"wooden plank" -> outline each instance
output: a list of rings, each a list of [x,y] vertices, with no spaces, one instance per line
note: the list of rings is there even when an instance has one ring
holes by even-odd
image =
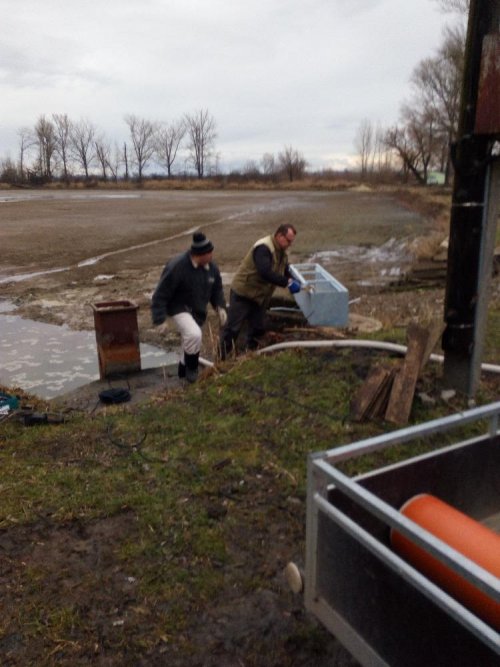
[[[399,373],[400,368],[392,368],[389,372],[389,374],[386,380],[381,386],[377,394],[374,398],[373,402],[367,414],[367,419],[375,419],[384,417],[388,404],[395,376]]]
[[[417,381],[422,366],[422,362],[428,346],[429,338],[429,331],[421,326],[415,324],[411,324],[408,329],[407,335],[408,339],[408,349],[400,372],[395,377],[385,416],[386,421],[400,425],[407,423],[410,414]]]
[[[420,373],[427,362],[435,347],[438,341],[442,335],[445,327],[445,322],[441,318],[432,321],[428,329],[428,340],[423,354],[420,369]]]
[[[371,409],[379,394],[383,389],[386,384],[391,373],[388,369],[380,366],[376,366],[371,368],[365,381],[356,394],[351,403],[351,418],[355,421],[361,421],[369,416]]]

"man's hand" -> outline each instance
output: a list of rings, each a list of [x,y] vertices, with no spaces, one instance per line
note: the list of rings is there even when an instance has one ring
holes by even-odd
[[[227,311],[223,308],[218,306],[217,311],[219,322],[221,327],[224,327],[227,321]]]
[[[169,329],[168,322],[167,318],[164,322],[156,326],[157,331],[163,335],[164,334],[166,334]]]
[[[288,288],[291,294],[295,294],[299,292],[300,292],[301,286],[299,282],[295,280],[291,280],[289,284],[288,283]]]

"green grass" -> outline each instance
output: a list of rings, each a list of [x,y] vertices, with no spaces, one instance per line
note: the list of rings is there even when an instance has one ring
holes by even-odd
[[[15,596],[17,612],[3,618],[2,634],[22,633],[25,640],[41,642],[37,649],[46,659],[55,649],[72,659],[95,642],[88,606],[95,596],[108,615],[135,619],[126,636],[120,626],[111,626],[108,644],[135,657],[157,645],[161,637],[173,638],[187,655],[194,648],[181,637],[195,615],[226,595],[243,595],[271,587],[269,569],[275,567],[268,551],[293,543],[294,555],[284,550],[281,558],[304,553],[306,474],[307,454],[375,435],[390,428],[385,423],[350,423],[349,403],[374,357],[365,352],[301,350],[250,359],[178,393],[158,397],[132,412],[114,408],[102,416],[75,416],[68,424],[27,428],[12,420],[3,423],[0,435],[0,488],[2,495],[0,528],[5,533],[47,524],[52,532],[82,525],[87,533],[102,520],[125,517],[124,526],[107,546],[113,566],[104,572],[87,568],[75,583],[77,594],[70,600],[56,590],[46,596],[52,572],[50,562],[30,563],[23,569],[13,560],[16,574],[9,594]],[[137,581],[134,603],[115,613],[104,592],[113,590],[117,571]],[[415,401],[411,421],[423,421],[455,411],[459,403],[452,406],[439,402],[431,410]],[[438,385],[438,368],[432,365],[422,382],[430,392]],[[315,634],[306,621],[292,632],[310,637]],[[362,469],[382,463],[379,457],[362,462]],[[386,456],[388,463],[403,454],[395,449]],[[487,392],[481,397],[485,403],[495,397]]]
[[[490,309],[488,313],[487,327],[487,331],[485,339],[484,354],[484,360],[496,364],[500,363],[499,353],[500,347],[500,310]]]
[[[106,415],[91,418],[81,415],[65,425],[24,428],[12,421],[3,425],[0,452],[0,480],[4,494],[0,527],[34,521],[41,511],[50,512],[53,519],[64,520],[112,515],[124,507],[138,511],[146,524],[165,524],[165,514],[182,512],[182,498],[188,498],[190,503],[215,495],[221,482],[238,484],[249,470],[269,466],[288,471],[282,478],[285,485],[293,480],[303,488],[305,459],[309,452],[322,450],[357,439],[386,426],[379,424],[350,424],[349,403],[355,387],[361,384],[359,365],[366,371],[371,361],[365,357],[362,361],[346,351],[313,352],[304,350],[250,359],[229,372],[193,386],[188,393],[157,400],[133,412],[112,411]],[[415,401],[413,416],[420,421],[432,417],[431,411]],[[428,383],[436,384],[438,372],[434,366],[428,375]],[[447,410],[443,404],[435,412]]]

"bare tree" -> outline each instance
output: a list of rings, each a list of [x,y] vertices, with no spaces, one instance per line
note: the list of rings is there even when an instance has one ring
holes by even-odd
[[[278,162],[282,171],[291,182],[294,180],[301,179],[304,175],[307,163],[303,156],[295,149],[291,146],[285,146],[283,152],[279,153],[278,158]]]
[[[450,147],[456,139],[458,123],[461,87],[463,76],[466,31],[463,22],[445,29],[443,42],[435,55],[421,61],[414,70],[411,77],[412,95],[409,101],[401,106],[401,124],[386,130],[383,142],[386,148],[394,152],[401,161],[405,175],[411,172],[421,182],[426,182],[428,169],[434,167],[445,172],[445,182],[449,182],[451,167]],[[469,0],[436,0],[444,11],[457,12],[464,17],[469,9]]]
[[[18,129],[17,134],[19,138],[19,175],[22,182],[25,178],[25,167],[26,153],[32,146],[36,144],[36,140],[31,129],[26,127]]]
[[[420,172],[419,163],[420,155],[419,150],[412,141],[408,128],[405,126],[394,126],[386,131],[384,141],[387,148],[393,150],[401,162],[404,176],[406,180],[410,172],[413,173],[417,180],[422,183],[423,178]]]
[[[63,168],[63,176],[67,184],[69,178],[69,172],[68,168],[69,158],[70,140],[72,124],[67,114],[53,114],[52,116],[55,130],[56,142],[56,151],[60,158]]]
[[[0,160],[0,182],[10,183],[14,183],[18,182],[19,177],[19,173],[14,162],[11,158],[7,157],[7,158]]]
[[[220,175],[221,156],[220,152],[215,152],[217,153],[212,154],[210,161],[208,164],[209,176],[212,177],[216,177]]]
[[[464,65],[465,33],[462,27],[445,30],[445,39],[436,56],[422,60],[412,74],[411,81],[414,93],[412,105],[424,111],[427,116],[432,115],[434,119],[436,133],[441,135],[442,145],[449,146],[455,141],[458,124],[461,86]],[[449,148],[444,153],[445,157],[443,167],[446,177],[446,182],[449,181],[451,162]]]
[[[179,147],[186,132],[186,127],[184,119],[178,121],[163,125],[159,128],[157,136],[157,150],[156,148],[158,162],[166,167],[168,178],[172,177],[172,167],[176,158]]]
[[[107,172],[111,165],[110,155],[111,151],[110,145],[103,136],[98,136],[94,141],[95,154],[101,168],[102,176],[103,180],[107,181]]]
[[[188,138],[189,161],[196,170],[198,178],[203,178],[210,157],[214,154],[216,134],[216,125],[215,120],[206,109],[201,109],[191,114],[185,114],[185,121]]]
[[[39,117],[35,127],[35,135],[38,146],[38,170],[42,178],[52,179],[53,160],[56,149],[56,138],[55,129],[53,123],[43,115]]]
[[[417,158],[415,165],[419,172],[421,178],[419,178],[420,182],[427,183],[428,170],[432,166],[437,166],[436,161],[440,157],[442,144],[441,139],[441,135],[436,127],[436,120],[435,116],[430,109],[419,110],[411,107],[403,107],[402,115],[406,123],[407,133],[408,138],[415,150],[415,154]]]
[[[112,179],[116,182],[118,179],[118,174],[120,166],[122,163],[122,155],[119,147],[115,142],[112,153],[110,154],[110,158],[108,164]]]
[[[255,160],[250,159],[245,163],[243,167],[242,172],[247,178],[256,179],[260,178],[260,173],[258,165]]]
[[[89,177],[89,170],[91,165],[95,158],[94,138],[96,133],[96,128],[89,120],[82,120],[77,123],[72,124],[70,137],[71,151],[76,162],[82,166],[87,180]]]
[[[374,146],[374,130],[371,121],[365,118],[359,126],[355,140],[355,146],[358,152],[360,158],[361,176],[362,180],[366,178],[373,154]]]
[[[125,172],[124,176],[125,180],[129,180],[129,166],[128,151],[126,142],[124,142],[123,145],[123,163],[125,168]]]
[[[387,150],[384,139],[384,131],[379,122],[376,129],[374,141],[373,158],[372,171],[376,170],[379,175],[390,172],[392,169],[391,151]]]
[[[265,175],[269,177],[275,177],[276,175],[277,169],[275,157],[272,153],[265,153],[261,160],[262,170]]]
[[[135,157],[134,161],[137,167],[139,181],[142,181],[144,170],[147,165],[155,153],[157,137],[157,124],[146,119],[140,118],[134,115],[126,115],[125,120],[129,130]]]

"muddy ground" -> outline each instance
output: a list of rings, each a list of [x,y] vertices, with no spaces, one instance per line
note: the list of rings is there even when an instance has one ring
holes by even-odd
[[[227,287],[241,257],[255,240],[275,229],[282,221],[296,224],[299,234],[291,252],[292,263],[319,262],[349,289],[351,313],[378,319],[385,325],[405,326],[410,319],[426,317],[443,307],[442,281],[435,290],[392,292],[390,300],[380,296],[383,287],[402,280],[417,259],[443,258],[446,251],[439,247],[446,238],[445,228],[438,219],[446,204],[446,196],[421,214],[392,193],[352,192],[249,192],[51,191],[0,191],[0,230],[2,241],[0,265],[0,286],[2,297],[14,301],[17,306],[16,314],[57,324],[67,323],[73,329],[94,329],[92,303],[127,299],[139,305],[140,341],[165,345],[169,343],[151,325],[149,311],[150,297],[166,260],[189,246],[193,230],[202,229],[215,245],[214,257],[222,272]]]
[[[299,233],[290,258],[295,263],[318,261],[350,290],[351,314],[379,321],[384,327],[406,326],[411,319],[427,320],[443,309],[443,281],[418,290],[399,287],[414,264],[442,259],[440,244],[447,236],[436,214],[442,212],[446,199],[430,208],[407,204],[392,193],[351,192],[68,192],[47,191],[33,193],[0,191],[0,231],[2,246],[0,261],[0,297],[13,301],[20,316],[87,329],[93,329],[92,303],[126,299],[138,304],[141,341],[169,346],[176,345],[175,333],[165,339],[150,325],[149,300],[166,259],[188,247],[193,229],[201,228],[215,244],[215,256],[227,284],[245,250],[257,239],[287,220],[296,225]],[[160,638],[156,647],[137,660],[119,652],[124,614],[135,614],[138,629],[148,624],[148,617],[137,601],[134,578],[117,569],[112,550],[114,541],[134,528],[127,511],[94,524],[60,525],[43,515],[35,526],[13,528],[0,534],[0,554],[3,564],[0,587],[15,590],[25,568],[40,568],[46,573],[47,599],[60,595],[61,586],[71,598],[76,582],[88,581],[88,587],[77,589],[81,604],[88,608],[88,619],[98,631],[94,649],[85,655],[63,638],[53,637],[53,654],[45,653],[44,664],[153,665],[187,665],[172,649],[173,638]],[[275,519],[254,539],[258,553],[241,555],[246,567],[267,568],[274,586],[243,597],[235,586],[193,625],[194,649],[189,665],[228,667],[240,665],[279,665],[273,654],[282,637],[287,636],[286,652],[293,667],[351,667],[357,663],[322,629],[301,636],[305,612],[300,598],[288,593],[281,569],[304,529],[295,515],[296,498],[274,498]],[[6,633],[0,639],[0,653],[9,665],[36,664],[37,647],[24,646],[22,633]],[[210,329],[217,331],[213,317],[206,332],[204,356],[211,355]],[[239,500],[251,512],[258,490]],[[16,599],[9,597],[9,614],[14,618]],[[53,451],[54,458],[70,456],[70,452]],[[234,550],[245,536],[234,535]],[[494,299],[498,299],[498,280],[494,287]],[[74,663],[65,657],[73,653]]]

